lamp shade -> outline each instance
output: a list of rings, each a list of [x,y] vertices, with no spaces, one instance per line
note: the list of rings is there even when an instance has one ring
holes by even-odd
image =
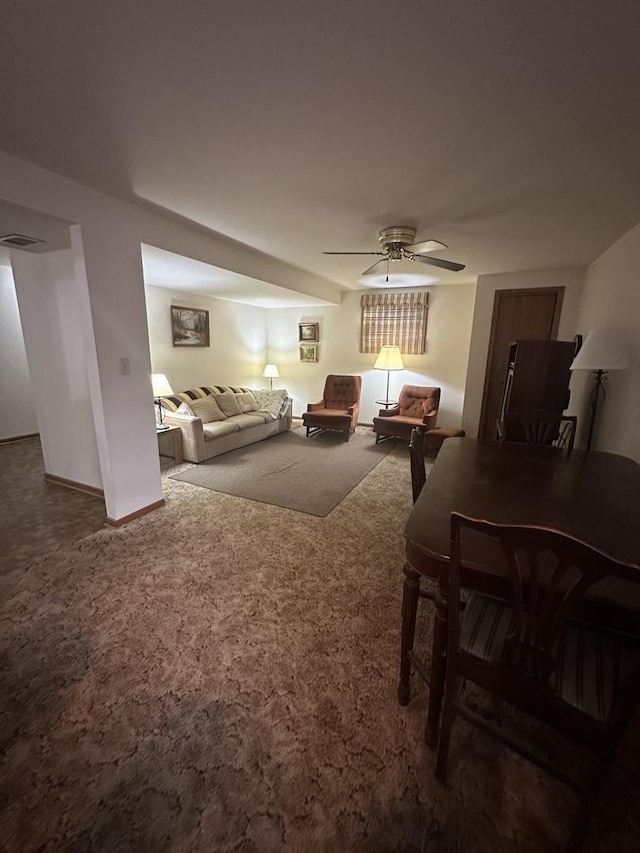
[[[279,378],[279,372],[277,366],[274,364],[266,364],[265,368],[262,375],[266,378]]]
[[[386,370],[403,370],[404,366],[399,348],[398,346],[390,345],[384,345],[381,349],[374,366],[375,369]]]
[[[630,364],[630,354],[628,344],[623,334],[619,330],[607,329],[600,329],[589,333],[583,345],[571,364],[571,370],[577,370],[582,369],[607,371],[617,369],[627,369]]]
[[[173,394],[173,390],[165,374],[151,374],[153,396],[156,398]]]

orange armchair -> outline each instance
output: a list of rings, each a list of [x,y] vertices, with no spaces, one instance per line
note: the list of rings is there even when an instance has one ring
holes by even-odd
[[[397,406],[379,412],[379,416],[373,419],[373,430],[376,435],[376,444],[382,437],[396,437],[410,440],[412,429],[419,427],[429,430],[436,427],[436,423],[441,392],[439,387],[404,385],[401,390]]]
[[[358,421],[362,380],[360,376],[354,375],[327,375],[322,400],[315,403],[309,403],[306,412],[302,415],[307,437],[325,429],[342,431],[347,434],[347,440],[354,431]]]

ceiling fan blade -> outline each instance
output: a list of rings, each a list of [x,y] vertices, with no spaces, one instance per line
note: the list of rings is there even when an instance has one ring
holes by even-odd
[[[386,254],[381,260],[377,261],[370,267],[363,272],[362,275],[366,275],[373,272],[380,264],[388,260],[388,256]],[[377,253],[375,254],[379,254],[381,253]]]
[[[415,254],[422,254],[449,248],[446,244],[436,240],[425,240],[405,247],[407,251],[409,251]]]
[[[384,256],[387,254],[383,252],[352,252],[330,251],[323,251],[323,254],[328,255],[377,255]]]
[[[414,255],[410,257],[410,260],[417,261],[452,271],[460,271],[464,269],[465,265],[459,263],[437,258],[418,255]]]

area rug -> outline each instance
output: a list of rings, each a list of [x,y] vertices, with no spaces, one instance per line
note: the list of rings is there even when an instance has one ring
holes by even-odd
[[[329,431],[307,438],[304,428],[300,427],[254,444],[228,453],[171,475],[172,479],[178,480],[209,489],[295,510],[324,518],[379,463],[394,445],[393,441],[376,444],[372,436],[352,435],[347,443],[344,434]]]

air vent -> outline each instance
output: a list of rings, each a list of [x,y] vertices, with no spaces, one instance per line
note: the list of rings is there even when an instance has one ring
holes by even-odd
[[[26,248],[35,245],[44,243],[45,241],[40,239],[18,234],[10,234],[6,235],[0,236],[0,244],[18,248]]]

